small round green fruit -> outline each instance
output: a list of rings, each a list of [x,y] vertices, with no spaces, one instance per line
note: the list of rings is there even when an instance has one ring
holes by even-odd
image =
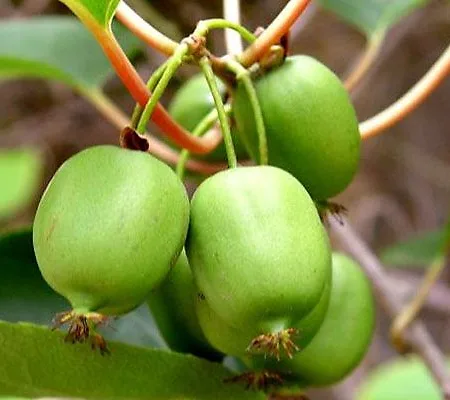
[[[336,383],[349,374],[360,362],[368,350],[373,335],[375,316],[373,296],[369,282],[359,266],[355,262],[344,255],[337,253],[333,253],[332,282],[329,306],[322,324],[315,336],[304,350],[296,353],[292,359],[281,360],[278,364],[268,359],[261,361],[258,367],[280,372],[286,379],[304,387],[315,386],[324,386]]]
[[[430,374],[422,360],[415,356],[408,356],[401,359],[396,359],[380,365],[370,372],[365,378],[362,384],[358,389],[357,400],[398,400],[402,399],[413,400],[442,400],[442,395],[441,390]],[[447,365],[450,369],[450,360],[448,360]]]
[[[209,342],[217,349],[226,354],[244,359],[256,357],[257,356],[248,352],[253,339],[265,333],[255,327],[235,327],[228,324],[215,313],[208,304],[205,296],[198,296],[196,302],[196,309],[199,323],[204,334]],[[296,335],[292,337],[293,342],[299,351],[306,347],[313,338],[322,323],[328,307],[331,285],[331,274],[330,281],[326,286],[318,303],[310,313],[295,323]]]
[[[224,355],[217,351],[208,343],[199,324],[195,308],[196,300],[198,296],[198,291],[195,284],[185,251],[182,252],[177,262],[162,283],[156,289],[152,291],[148,298],[147,303],[156,322],[161,334],[171,349],[180,352],[193,354],[214,361],[221,361]]]
[[[318,303],[331,274],[331,255],[328,239],[313,202],[304,188],[292,175],[278,168],[267,166],[233,168],[214,175],[202,183],[194,194],[191,204],[191,220],[186,246],[186,250],[197,286],[204,295],[209,306],[226,323],[245,332],[256,331],[273,335],[287,331],[310,312]]]
[[[86,149],[67,160],[55,174],[42,197],[35,217],[33,229],[33,243],[38,264],[43,277],[52,288],[69,300],[74,310],[72,316],[88,316],[92,313],[106,315],[118,315],[128,312],[144,302],[150,291],[163,280],[181,252],[186,235],[189,221],[189,201],[183,184],[168,166],[146,153],[105,145]],[[82,337],[85,326],[82,319],[78,319],[74,334]],[[60,319],[61,323],[67,322],[72,318],[68,314]]]
[[[347,92],[338,77],[324,65],[311,57],[303,56],[287,57],[283,64],[266,73],[255,81],[255,87],[260,104],[266,129],[269,159],[269,164],[282,168],[294,175],[305,187],[315,200],[324,200],[337,194],[347,187],[357,170],[360,156],[360,137],[357,117]],[[233,111],[242,140],[252,158],[258,160],[258,140],[255,120],[249,99],[244,86],[239,84],[234,94]]]

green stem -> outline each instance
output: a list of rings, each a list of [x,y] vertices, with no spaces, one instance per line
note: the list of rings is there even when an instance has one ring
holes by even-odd
[[[216,18],[199,21],[193,35],[206,36],[209,31],[215,29],[231,29],[238,32],[242,37],[245,40],[250,43],[252,43],[256,40],[256,36],[245,28],[239,24],[234,22],[223,19]]]
[[[447,256],[450,251],[450,219],[446,226],[444,237],[442,243],[441,248],[428,269],[418,290],[412,301],[407,305],[395,319],[391,328],[391,337],[394,344],[400,352],[406,350],[403,338],[403,334],[414,320],[422,308],[432,288],[440,276],[446,265],[446,260]]]
[[[181,65],[184,57],[189,52],[189,46],[185,43],[181,43],[177,48],[171,58],[167,61],[167,65],[153,93],[143,111],[136,129],[138,134],[144,134],[149,120],[159,100],[173,76]]]
[[[203,118],[195,128],[191,134],[196,137],[201,136],[209,130],[217,120],[218,116],[217,109],[214,108]],[[186,164],[188,160],[191,153],[188,150],[184,149],[180,154],[179,160],[176,167],[176,172],[179,178],[182,180],[184,176]],[[225,104],[224,108],[227,116],[231,114],[232,109],[230,104]]]
[[[214,74],[209,60],[207,56],[205,56],[200,59],[199,64],[206,79],[215,103],[222,132],[223,139],[226,151],[229,168],[237,168],[237,160],[233,144],[229,122],[219,89],[218,89]]]
[[[226,60],[226,64],[229,69],[235,73],[237,81],[243,84],[249,98],[254,116],[259,143],[259,154],[260,158],[259,163],[261,165],[268,165],[268,153],[266,131],[261,108],[256,92],[256,91],[250,76],[250,72],[238,62],[230,58]]]
[[[167,67],[168,61],[159,66],[150,77],[146,85],[150,92],[153,92],[157,84],[160,80],[164,72]],[[133,111],[131,119],[131,127],[135,130],[141,118],[144,108],[137,102]]]

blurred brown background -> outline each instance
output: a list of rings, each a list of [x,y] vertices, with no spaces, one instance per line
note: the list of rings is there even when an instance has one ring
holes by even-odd
[[[448,80],[422,105],[402,122],[379,137],[369,139],[363,143],[363,157],[360,171],[354,183],[337,199],[349,209],[349,218],[362,236],[376,250],[419,232],[436,228],[444,222],[449,211],[450,199],[450,80]],[[4,82],[0,83],[0,147],[35,146],[45,153],[46,167],[42,189],[58,166],[72,154],[85,147],[98,143],[117,142],[118,131],[107,122],[86,102],[63,85],[39,80]],[[403,94],[424,74],[450,42],[450,3],[445,0],[434,0],[402,21],[391,30],[379,59],[352,95],[361,121],[374,115]],[[313,6],[293,30],[291,52],[314,55],[341,76],[345,76],[364,47],[364,37],[331,14]],[[184,35],[190,33],[198,19],[221,16],[221,0],[205,1],[163,0],[150,3],[167,20],[159,20],[160,26],[172,33],[174,26]],[[332,389],[311,394],[312,399],[351,399],[356,386],[368,369],[395,354],[387,340],[388,320],[380,309],[377,335],[374,340],[371,351],[362,365],[350,378]],[[450,349],[450,293],[448,286],[450,275],[448,271],[433,294],[434,308],[428,307],[423,316],[438,342],[447,353]],[[67,9],[55,0],[1,0],[0,5],[0,18],[24,18],[35,14],[66,13]],[[244,11],[243,22],[251,30],[268,24],[286,2],[268,0],[242,1]],[[107,84],[107,93],[129,113],[134,103],[116,78]],[[421,272],[391,271],[391,275],[398,280],[400,289],[407,291],[416,285]],[[150,48],[138,64],[139,71],[146,77],[163,59]],[[11,227],[31,222],[40,194],[38,193],[32,206],[7,224]],[[192,69],[183,69],[163,99],[166,104],[182,78],[192,73]],[[216,34],[211,47],[219,54],[224,53],[223,38]],[[140,10],[143,0],[130,0],[129,4]]]

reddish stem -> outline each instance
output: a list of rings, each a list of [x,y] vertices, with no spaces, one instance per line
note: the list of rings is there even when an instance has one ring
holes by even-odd
[[[150,46],[160,52],[168,56],[172,55],[176,48],[178,43],[169,38],[150,25],[123,1],[121,1],[117,7],[115,16],[132,32],[138,37]]]
[[[363,122],[359,125],[361,136],[364,139],[380,134],[403,119],[418,107],[450,74],[450,45],[424,76],[402,97],[394,103],[378,114]]]
[[[112,33],[101,29],[92,29],[93,32],[113,66],[117,74],[125,85],[136,102],[143,106],[147,104],[151,94],[143,81],[125,54]],[[220,143],[221,139],[220,132],[212,131],[206,135],[200,138],[192,136],[190,132],[186,130],[174,121],[162,105],[158,103],[152,115],[152,119],[155,123],[173,142],[195,154],[203,154],[208,153],[216,147]]]
[[[277,44],[284,35],[289,32],[290,28],[307,7],[311,0],[290,0],[289,2],[279,14],[262,33],[253,44],[248,47],[238,58],[241,64],[248,67],[259,60],[270,48],[273,45]]]

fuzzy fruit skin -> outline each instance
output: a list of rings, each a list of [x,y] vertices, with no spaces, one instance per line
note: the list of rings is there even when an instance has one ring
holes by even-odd
[[[313,202],[304,188],[292,175],[278,168],[266,166],[236,168],[220,172],[204,181],[196,191],[191,202],[191,220],[186,246],[186,250],[197,286],[204,295],[209,305],[227,324],[247,331],[255,328],[265,333],[276,332],[290,327],[310,312],[318,302],[329,278],[331,267],[331,255],[328,239]]]
[[[168,166],[146,153],[122,149],[114,146],[103,145],[89,148],[73,156],[62,165],[51,180],[40,202],[35,218],[33,229],[33,240],[35,252],[42,275],[51,287],[70,301],[75,311],[86,312],[93,311],[108,315],[117,315],[130,311],[144,301],[149,293],[167,274],[181,252],[189,223],[189,201],[183,184]]]
[[[239,327],[232,327],[221,319],[209,306],[205,298],[197,297],[196,304],[196,309],[200,325],[208,341],[216,348],[224,353],[237,357],[245,358],[254,356],[246,351],[253,338],[265,333],[257,329],[250,329],[244,330]],[[296,346],[300,349],[305,348],[313,338],[323,321],[329,303],[331,284],[331,274],[330,281],[326,286],[318,303],[305,317],[295,323],[295,328],[298,329],[298,333],[293,339]]]
[[[352,104],[346,91],[341,82],[331,70],[313,58],[305,56],[294,56],[287,58],[283,64],[255,81],[255,87],[262,111],[268,142],[269,163],[286,170],[298,178],[315,200],[324,200],[337,194],[347,187],[357,170],[360,156],[360,137],[357,118]],[[233,110],[241,138],[253,159],[258,160],[258,142],[254,118],[247,94],[243,87],[239,85],[234,96]]]
[[[351,372],[360,362],[368,350],[373,335],[375,320],[375,314],[373,296],[369,282],[359,266],[345,255],[337,253],[333,253],[332,283],[330,301],[323,323],[310,343],[303,351],[296,353],[292,359],[285,359],[278,363],[260,359],[259,367],[275,370],[281,373],[288,379],[303,386],[324,386],[333,384],[341,380]],[[253,366],[259,365],[253,361]]]
[[[212,348],[205,337],[199,324],[195,309],[196,298],[199,297],[197,291],[185,251],[182,251],[178,260],[162,283],[149,295],[147,302],[152,314],[163,337],[171,349],[180,352],[193,354],[214,361],[222,361],[223,355]]]
[[[196,74],[185,82],[176,93],[168,107],[168,111],[175,120],[186,129],[192,132],[205,116],[215,107],[215,103],[206,80],[203,74]],[[223,141],[211,152],[205,155],[196,155],[196,158],[217,162],[223,161],[227,160],[225,147]],[[236,128],[230,120],[231,126],[231,132],[237,158],[248,157],[245,149],[240,139]],[[216,82],[221,93],[225,93],[225,86],[220,80],[216,79]]]

